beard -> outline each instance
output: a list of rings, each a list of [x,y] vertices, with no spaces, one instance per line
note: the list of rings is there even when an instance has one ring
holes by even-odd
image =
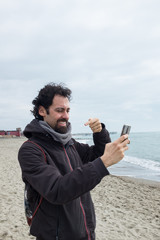
[[[67,133],[69,123],[68,122],[66,119],[59,119],[57,122],[57,123],[54,128],[55,131],[59,133],[63,134]],[[58,126],[59,121],[60,122],[66,122],[66,126]]]

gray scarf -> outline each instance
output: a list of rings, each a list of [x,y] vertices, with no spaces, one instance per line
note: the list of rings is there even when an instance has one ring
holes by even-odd
[[[60,142],[64,145],[68,143],[68,142],[71,138],[71,126],[70,122],[67,129],[67,133],[63,134],[57,132],[52,129],[47,123],[48,122],[42,121],[40,120],[39,122],[40,126],[44,129],[51,135],[54,140]]]

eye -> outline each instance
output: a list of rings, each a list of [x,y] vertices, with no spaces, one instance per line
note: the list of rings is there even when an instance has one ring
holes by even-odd
[[[55,110],[59,113],[61,113],[65,110],[62,108],[58,108]]]
[[[66,111],[68,114],[70,112],[70,108],[66,110],[63,108],[57,108],[56,111],[58,113],[62,113]]]

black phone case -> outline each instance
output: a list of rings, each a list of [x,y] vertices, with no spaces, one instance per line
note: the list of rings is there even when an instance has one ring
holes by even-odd
[[[121,131],[121,136],[127,134],[131,133],[130,132],[131,126],[125,125],[123,125],[122,132]]]

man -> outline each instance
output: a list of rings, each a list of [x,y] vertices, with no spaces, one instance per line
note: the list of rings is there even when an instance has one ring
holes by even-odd
[[[37,240],[95,240],[95,215],[94,208],[89,191],[95,187],[101,180],[105,176],[110,175],[106,168],[120,161],[124,155],[124,151],[128,149],[127,144],[129,143],[128,136],[124,135],[114,142],[110,144],[110,136],[104,125],[97,119],[90,119],[84,124],[90,127],[93,132],[94,145],[90,146],[78,142],[71,137],[71,125],[69,121],[70,102],[71,91],[61,85],[49,84],[39,91],[38,95],[33,101],[34,108],[32,112],[35,117],[35,119],[25,127],[24,134],[29,140],[24,143],[20,149],[18,157],[22,172],[23,180],[27,186],[29,203],[34,216],[31,222],[30,233],[35,236]]]

